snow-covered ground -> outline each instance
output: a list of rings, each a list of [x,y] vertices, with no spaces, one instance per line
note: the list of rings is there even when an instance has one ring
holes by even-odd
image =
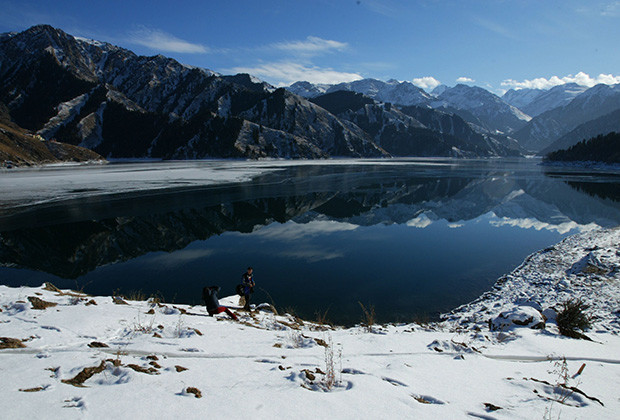
[[[448,419],[456,418],[585,419],[617,419],[620,412],[620,228],[582,233],[533,255],[479,299],[452,312],[440,323],[341,328],[330,328],[260,309],[250,313],[235,309],[241,320],[236,323],[225,316],[207,317],[204,307],[160,303],[85,296],[71,291],[0,287],[0,343],[25,347],[0,349],[0,405],[3,418],[253,418],[257,419],[294,418],[322,419],[397,418]],[[584,332],[592,341],[567,338],[559,335],[553,309],[568,298],[580,298],[592,306],[593,328]],[[547,316],[544,330],[528,328],[544,320],[540,312]],[[38,299],[57,305],[35,310]],[[222,303],[236,306],[236,297],[221,299]]]

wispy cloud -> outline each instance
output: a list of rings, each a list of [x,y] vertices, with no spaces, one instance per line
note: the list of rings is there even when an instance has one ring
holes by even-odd
[[[278,255],[285,258],[291,258],[304,260],[309,263],[313,263],[341,258],[344,258],[344,253],[340,250],[335,250],[331,251],[326,249],[321,249],[314,247],[305,247],[302,249],[291,249],[282,251]]]
[[[157,51],[180,53],[197,54],[209,53],[209,49],[205,46],[193,43],[180,39],[175,36],[160,30],[142,26],[137,29],[130,32],[128,41],[134,44],[138,44]]]
[[[256,236],[283,241],[294,242],[296,243],[305,238],[316,236],[356,230],[359,226],[349,223],[324,220],[317,220],[306,223],[297,223],[290,221],[284,224],[273,224],[256,232]]]
[[[276,49],[299,54],[312,55],[335,51],[342,51],[348,47],[348,43],[333,40],[329,40],[313,36],[309,36],[304,40],[287,41],[271,44],[271,47]]]
[[[319,84],[335,84],[345,82],[350,82],[363,79],[363,77],[357,73],[342,72],[329,68],[323,68],[312,65],[304,65],[296,62],[288,61],[281,61],[272,63],[264,63],[250,67],[236,67],[228,70],[233,73],[248,73],[278,86],[285,86],[297,81],[306,81]]]
[[[391,18],[397,18],[403,16],[399,6],[391,0],[358,0],[357,3],[358,5],[362,5],[366,7],[371,11],[378,14]]]
[[[584,72],[580,72],[575,75],[569,75],[561,77],[555,75],[551,77],[547,78],[542,77],[528,80],[519,81],[512,79],[507,79],[501,82],[501,85],[505,87],[517,89],[528,88],[547,89],[568,83],[575,83],[579,85],[591,87],[600,84],[616,84],[620,83],[620,76],[615,76],[611,74],[600,74],[596,77],[592,77],[588,74]]]
[[[185,249],[173,253],[165,254],[159,254],[147,257],[149,263],[157,264],[162,266],[173,267],[187,264],[196,261],[204,259],[214,255],[216,250],[206,249]]]
[[[431,76],[427,76],[423,77],[417,78],[412,79],[412,84],[426,90],[431,90],[440,85],[441,83],[440,81]]]
[[[591,223],[584,226],[572,221],[568,221],[557,224],[552,224],[540,221],[532,218],[514,219],[504,217],[494,220],[490,220],[489,223],[491,226],[498,227],[506,226],[522,228],[523,229],[534,229],[538,231],[545,230],[557,232],[564,235],[574,229],[576,229],[580,232],[587,232],[600,227],[594,223]]]
[[[605,5],[600,13],[604,16],[612,17],[616,17],[620,16],[620,1],[614,1]]]
[[[456,81],[458,83],[471,83],[475,82],[475,80],[471,78],[462,76],[462,77],[457,78]]]
[[[474,16],[473,20],[477,25],[494,33],[503,37],[511,39],[517,39],[514,33],[510,31],[507,27],[490,20],[477,16]]]

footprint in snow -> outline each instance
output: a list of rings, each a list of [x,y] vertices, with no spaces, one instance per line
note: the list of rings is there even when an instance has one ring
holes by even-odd
[[[401,386],[408,387],[408,385],[402,382],[395,379],[386,377],[382,377],[383,380],[395,386]]]
[[[442,401],[431,396],[418,394],[412,394],[411,396],[417,401],[424,404],[437,404],[442,405],[446,403]]]
[[[67,408],[77,408],[81,410],[85,410],[87,408],[86,407],[85,403],[81,397],[73,397],[73,398],[65,400],[64,401],[65,405],[62,407]]]
[[[41,328],[43,329],[55,331],[60,332],[62,331],[58,328],[53,326],[48,326],[42,325]]]
[[[362,375],[366,374],[366,373],[360,370],[355,369],[351,368],[344,368],[343,370],[342,368],[342,373],[345,374]]]

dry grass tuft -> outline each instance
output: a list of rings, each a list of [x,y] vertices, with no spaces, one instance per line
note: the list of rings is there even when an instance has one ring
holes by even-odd
[[[113,296],[112,299],[114,304],[124,305],[128,305],[128,303],[120,297],[118,296]]]
[[[97,305],[96,301],[93,299],[92,299],[85,304],[87,306],[93,305]]]
[[[38,297],[30,296],[28,299],[32,305],[32,308],[38,310],[43,310],[49,307],[52,307],[57,306],[57,303],[44,301]]]
[[[375,310],[373,305],[369,305],[367,309],[362,303],[358,301],[358,303],[360,306],[363,312],[364,316],[364,323],[362,324],[366,329],[369,332],[373,332],[373,327],[376,321],[376,317]]]
[[[191,393],[195,395],[196,398],[201,398],[202,396],[202,394],[200,390],[194,387],[188,387],[186,390],[187,393]]]
[[[156,368],[152,367],[147,368],[134,364],[128,364],[127,367],[137,372],[143,373],[151,375],[155,374],[159,374],[159,373]]]
[[[313,338],[317,345],[324,347],[328,347],[328,343],[326,341],[319,338]]]
[[[176,372],[182,372],[188,370],[188,368],[182,367],[184,366],[176,365],[175,366]]]
[[[46,389],[46,387],[33,387],[35,388],[19,389],[20,392],[37,392],[42,391]]]
[[[78,387],[84,387],[83,383],[88,379],[97,374],[103,372],[106,368],[106,361],[102,361],[99,366],[89,367],[85,368],[77,374],[74,378],[68,379],[63,379],[61,382],[72,385]]]
[[[0,337],[0,349],[15,348],[22,348],[26,347],[20,339],[5,337]]]
[[[54,292],[62,294],[62,291],[52,284],[53,283],[46,282],[43,288],[43,290],[51,291]]]

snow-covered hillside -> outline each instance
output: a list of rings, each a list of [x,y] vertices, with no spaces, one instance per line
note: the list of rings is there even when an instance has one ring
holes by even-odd
[[[115,297],[93,297],[48,286],[37,288],[11,288],[0,285],[0,368],[3,380],[0,389],[0,403],[7,418],[43,417],[50,418],[202,418],[206,415],[227,418],[421,418],[582,418],[615,419],[620,408],[617,392],[620,382],[620,331],[618,307],[620,302],[620,229],[583,233],[535,254],[481,298],[446,315],[446,321],[438,324],[373,325],[367,317],[364,325],[349,329],[335,328],[302,320],[290,314],[274,314],[266,303],[249,313],[237,309],[235,296],[221,300],[241,317],[237,323],[224,315],[208,317],[203,307]],[[577,298],[589,303],[594,326],[585,333],[592,341],[560,337],[554,317],[564,300]]]

